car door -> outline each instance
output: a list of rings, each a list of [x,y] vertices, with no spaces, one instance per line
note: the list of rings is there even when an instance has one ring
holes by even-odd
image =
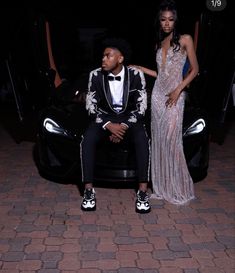
[[[3,77],[1,80],[1,108],[3,112],[1,118],[3,125],[10,133],[18,143],[26,138],[33,138],[36,131],[35,125],[38,113],[49,101],[55,87],[61,83],[53,58],[51,45],[49,24],[45,17],[39,14],[34,14],[33,10],[19,9],[17,15],[6,8],[4,16],[10,20],[8,28],[9,32],[5,39],[4,50],[1,54],[1,60],[0,65]],[[7,32],[0,31],[4,34]]]

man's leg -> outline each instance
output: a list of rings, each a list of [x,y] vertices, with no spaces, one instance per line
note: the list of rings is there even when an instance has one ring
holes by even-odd
[[[81,209],[85,211],[89,211],[97,209],[96,208],[96,200],[95,191],[93,187],[94,173],[95,161],[95,157],[97,144],[100,140],[105,134],[104,130],[95,124],[93,122],[88,128],[85,133],[81,142],[80,147],[81,161],[82,177],[82,181],[84,184],[85,189],[84,192],[83,199],[81,205]]]
[[[151,208],[149,202],[149,197],[147,191],[148,187],[148,183],[150,179],[149,175],[150,173],[150,141],[148,137],[145,129],[143,125],[142,124],[138,124],[133,128],[132,132],[135,146],[136,156],[137,170],[137,175],[139,183],[139,188],[137,192],[136,207],[136,212],[141,213],[146,213],[150,212]]]

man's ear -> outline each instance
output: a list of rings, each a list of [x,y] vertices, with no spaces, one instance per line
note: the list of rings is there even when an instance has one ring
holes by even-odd
[[[120,64],[123,63],[124,59],[124,57],[122,56],[119,57],[119,62]]]

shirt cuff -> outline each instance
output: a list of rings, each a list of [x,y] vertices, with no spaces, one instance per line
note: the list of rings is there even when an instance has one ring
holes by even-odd
[[[128,128],[130,127],[125,123],[122,122],[121,124],[126,126]]]
[[[107,122],[102,126],[105,131],[106,129],[106,125],[112,122],[110,121]]]

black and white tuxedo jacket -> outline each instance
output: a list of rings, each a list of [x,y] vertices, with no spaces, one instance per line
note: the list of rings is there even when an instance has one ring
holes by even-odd
[[[105,125],[108,121],[115,122],[122,122],[126,124],[130,127],[134,124],[141,121],[145,114],[147,107],[147,103],[146,84],[144,74],[139,70],[135,68],[131,67],[125,67],[125,72],[123,84],[123,99],[122,108],[120,111],[116,111],[112,102],[112,98],[109,86],[108,77],[107,72],[105,72],[100,68],[91,71],[89,76],[88,91],[86,98],[86,108],[90,117],[93,121],[101,126]]]

